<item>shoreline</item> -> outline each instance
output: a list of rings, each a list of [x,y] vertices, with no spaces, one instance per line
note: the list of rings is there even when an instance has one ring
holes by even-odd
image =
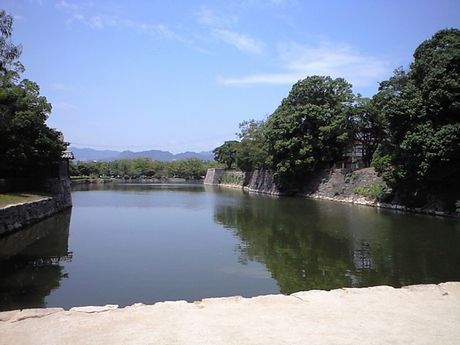
[[[218,184],[216,185],[224,188],[239,189],[243,191],[251,193],[268,195],[276,197],[297,197],[315,200],[325,200],[356,205],[373,207],[379,209],[387,209],[401,212],[426,215],[438,217],[443,217],[447,218],[460,219],[460,215],[453,213],[445,212],[431,209],[415,208],[411,208],[397,204],[383,203],[370,200],[360,195],[356,195],[353,197],[331,197],[320,195],[299,193],[291,196],[281,193],[277,193],[260,191],[244,186],[233,184]]]
[[[115,305],[76,307],[66,311],[61,308],[30,309],[0,312],[0,344],[97,344],[101,343],[120,344],[250,344],[366,344],[371,338],[373,344],[457,344],[460,337],[460,282],[448,282],[439,284],[416,285],[399,288],[380,286],[364,288],[345,288],[328,291],[320,290],[303,291],[288,295],[268,295],[246,298],[238,296],[205,299],[191,303],[183,301],[166,301],[151,305],[137,304],[122,308]]]

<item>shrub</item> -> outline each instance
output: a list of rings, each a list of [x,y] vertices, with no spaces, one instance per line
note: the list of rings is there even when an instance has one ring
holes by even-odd
[[[355,194],[357,194],[361,195],[365,197],[371,198],[378,201],[382,201],[384,198],[387,192],[387,187],[384,185],[379,183],[375,183],[369,185],[357,187],[354,191]]]
[[[225,184],[233,184],[240,185],[242,184],[244,180],[244,176],[240,175],[237,175],[229,173],[224,173],[221,178],[220,181],[220,183]]]

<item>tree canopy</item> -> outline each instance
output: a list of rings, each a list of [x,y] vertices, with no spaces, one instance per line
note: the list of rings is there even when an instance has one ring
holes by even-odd
[[[226,141],[220,146],[214,149],[213,151],[215,158],[215,160],[221,163],[226,165],[227,169],[230,169],[236,161],[236,158],[237,150],[239,142],[235,140],[231,140],[233,141]]]
[[[387,124],[387,134],[374,158],[376,168],[406,204],[419,205],[428,202],[430,196],[442,194],[452,205],[455,198],[459,198],[460,185],[458,181],[460,174],[460,31],[456,29],[449,29],[440,31],[419,46],[414,53],[414,61],[407,72],[400,69],[388,81],[382,82],[378,93],[374,96],[375,102],[380,105],[381,113]]]
[[[238,134],[240,141],[237,147],[236,159],[236,163],[239,169],[246,172],[267,167],[269,163],[268,159],[269,157],[265,140],[265,130],[266,124],[264,121],[248,120],[250,121],[245,121],[240,124],[240,133]]]
[[[267,120],[259,122],[252,120],[241,124],[240,142],[232,142],[232,165],[236,158],[237,166],[244,171],[265,168],[273,170],[279,189],[286,191],[297,191],[313,171],[324,168],[329,168],[346,157],[346,150],[359,143],[363,149],[362,160],[365,166],[373,165],[392,189],[395,200],[411,206],[428,204],[431,200],[443,200],[442,208],[451,208],[460,197],[460,99],[460,31],[456,29],[446,29],[438,32],[415,50],[413,62],[408,70],[398,68],[388,80],[381,82],[378,92],[370,99],[352,93],[352,86],[342,78],[335,79],[325,76],[310,76],[294,84],[289,94]]]
[[[62,134],[58,131],[45,125],[52,108],[45,97],[41,96],[39,86],[35,83],[26,79],[21,80],[20,75],[24,70],[18,59],[22,48],[13,44],[10,39],[12,32],[13,18],[4,11],[0,11],[0,147],[0,177],[40,175],[50,174],[53,163],[59,160],[67,145],[62,139]]]
[[[312,76],[298,82],[293,86],[288,96],[268,119],[266,132],[268,153],[270,154],[275,178],[284,189],[297,189],[306,176],[320,167],[326,167],[338,160],[342,157],[344,148],[349,142],[350,137],[349,126],[349,120],[352,114],[353,95],[351,85],[341,78],[333,79],[329,77]]]
[[[70,172],[72,176],[97,177],[107,177],[136,178],[143,177],[160,179],[165,178],[176,177],[190,179],[199,179],[206,175],[207,169],[220,166],[216,163],[195,159],[179,160],[171,162],[167,162],[157,161],[146,158],[129,159],[111,161],[89,162],[79,162],[70,164]]]

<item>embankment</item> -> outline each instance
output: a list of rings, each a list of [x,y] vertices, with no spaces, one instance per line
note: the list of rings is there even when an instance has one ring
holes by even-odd
[[[36,201],[15,204],[0,208],[0,236],[13,232],[23,227],[37,222],[72,206],[70,180],[67,178],[54,178],[52,179],[47,179],[44,184],[43,189],[49,196]]]
[[[446,212],[440,208],[435,207],[417,208],[409,208],[394,202],[380,202],[369,196],[365,196],[357,192],[361,189],[378,186],[386,187],[382,178],[375,171],[373,167],[351,171],[344,169],[325,169],[312,176],[297,195],[300,196],[315,199],[321,199],[377,207],[386,208],[401,211],[426,214],[440,216],[458,217],[458,215]],[[269,170],[258,170],[246,173],[243,177],[237,178],[232,177],[243,173],[236,171],[227,171],[219,168],[220,172],[212,174],[212,178],[205,177],[205,184],[217,185],[226,187],[239,188],[250,192],[274,195],[282,195],[274,180],[273,175]]]
[[[363,288],[350,288],[327,291],[318,290],[295,293],[291,295],[269,295],[250,298],[234,297],[205,299],[199,302],[189,303],[182,301],[157,303],[153,305],[136,304],[130,307],[120,308],[116,306],[92,307],[78,307],[65,311],[61,308],[18,310],[0,313],[0,344],[159,344],[213,344],[291,344],[393,344],[459,344],[460,335],[460,282],[451,282],[437,285],[417,285],[397,289],[386,286]]]

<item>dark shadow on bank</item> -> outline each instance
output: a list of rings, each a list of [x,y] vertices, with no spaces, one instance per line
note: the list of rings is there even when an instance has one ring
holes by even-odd
[[[230,199],[223,198],[215,207],[215,221],[222,224],[241,240],[241,244],[236,248],[242,264],[251,260],[263,263],[277,282],[281,292],[287,294],[303,290],[386,285],[397,287],[410,284],[437,283],[460,279],[460,223],[456,221],[423,216],[399,214],[394,212],[331,202],[307,200],[298,198],[272,198],[249,195],[241,192],[237,198],[234,192]]]
[[[0,311],[16,309],[46,307],[45,299],[51,291],[59,287],[62,279],[67,276],[61,263],[71,261],[73,255],[68,249],[69,230],[71,215],[71,210],[66,210],[40,222],[0,239]]]

